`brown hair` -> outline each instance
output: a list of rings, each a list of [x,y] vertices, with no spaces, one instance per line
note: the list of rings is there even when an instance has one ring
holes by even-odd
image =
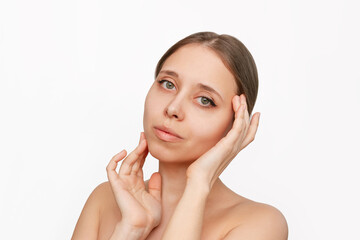
[[[241,42],[236,38],[232,36],[224,34],[219,35],[213,32],[199,32],[190,35],[179,41],[170,48],[167,51],[161,58],[156,66],[155,77],[156,78],[167,58],[180,48],[188,44],[195,43],[201,44],[208,47],[220,56],[224,64],[234,76],[238,89],[238,95],[245,94],[247,102],[248,110],[249,114],[251,114],[256,101],[258,90],[258,76],[255,62],[251,54],[242,42]]]

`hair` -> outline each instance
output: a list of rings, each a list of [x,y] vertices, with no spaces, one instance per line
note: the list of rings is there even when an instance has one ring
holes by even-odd
[[[251,54],[242,42],[241,42],[235,37],[225,34],[219,34],[212,32],[199,32],[190,35],[177,42],[171,47],[167,51],[161,58],[157,64],[155,72],[155,78],[157,77],[166,59],[176,51],[187,44],[200,44],[205,46],[214,51],[219,56],[226,67],[233,75],[235,79],[237,87],[237,95],[245,94],[249,114],[251,114],[256,101],[258,90],[258,75],[255,62]]]

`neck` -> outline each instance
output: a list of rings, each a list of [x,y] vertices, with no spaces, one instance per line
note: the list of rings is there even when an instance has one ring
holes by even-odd
[[[187,179],[186,175],[186,171],[190,163],[171,163],[159,161],[159,172],[162,178],[162,198],[163,204],[170,205],[176,205],[183,193],[185,188]]]
[[[187,180],[186,172],[191,163],[172,163],[159,161],[159,172],[162,178],[162,202],[163,206],[170,208],[175,208],[177,204],[182,196],[186,186]],[[208,201],[211,201],[211,199],[225,187],[225,186],[218,177],[214,184],[208,197]]]

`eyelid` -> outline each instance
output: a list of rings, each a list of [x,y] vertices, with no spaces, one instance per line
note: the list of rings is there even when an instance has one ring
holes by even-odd
[[[216,107],[217,105],[214,100],[213,98],[203,95],[200,96],[195,98],[197,99],[201,98],[205,98],[208,99],[209,103],[209,105],[203,105],[200,103],[198,104],[202,107],[209,108]],[[169,89],[161,85],[164,84],[162,83],[168,82],[172,83],[174,85],[174,89],[177,89],[176,85],[173,81],[166,79],[162,78],[156,81],[162,86],[160,87],[162,87],[166,90],[171,90],[173,89]]]
[[[199,104],[203,107],[209,108],[211,107],[215,107],[217,106],[214,101],[211,97],[204,96],[200,96],[195,99],[204,98],[208,99],[209,103],[209,105],[202,105],[201,103]]]
[[[169,89],[162,86],[163,83],[168,82],[174,85],[174,89],[177,89],[176,84],[174,82],[167,79],[161,79],[157,80],[157,81],[163,88],[168,90],[172,90],[173,89]]]

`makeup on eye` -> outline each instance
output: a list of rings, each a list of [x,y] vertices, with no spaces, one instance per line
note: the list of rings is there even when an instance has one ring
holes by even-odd
[[[205,107],[215,107],[216,105],[213,100],[209,98],[204,96],[201,96],[197,98],[200,105],[204,106]]]
[[[175,84],[170,81],[163,79],[162,80],[158,80],[159,84],[164,88],[167,89],[171,89],[175,88]]]
[[[217,106],[212,98],[205,96],[200,96],[196,98],[198,103],[202,106],[205,107],[215,107]],[[176,89],[174,83],[170,81],[165,79],[157,80],[157,82],[165,89],[171,90]],[[197,84],[203,89],[205,85],[201,85]],[[210,89],[212,89],[211,87]]]

